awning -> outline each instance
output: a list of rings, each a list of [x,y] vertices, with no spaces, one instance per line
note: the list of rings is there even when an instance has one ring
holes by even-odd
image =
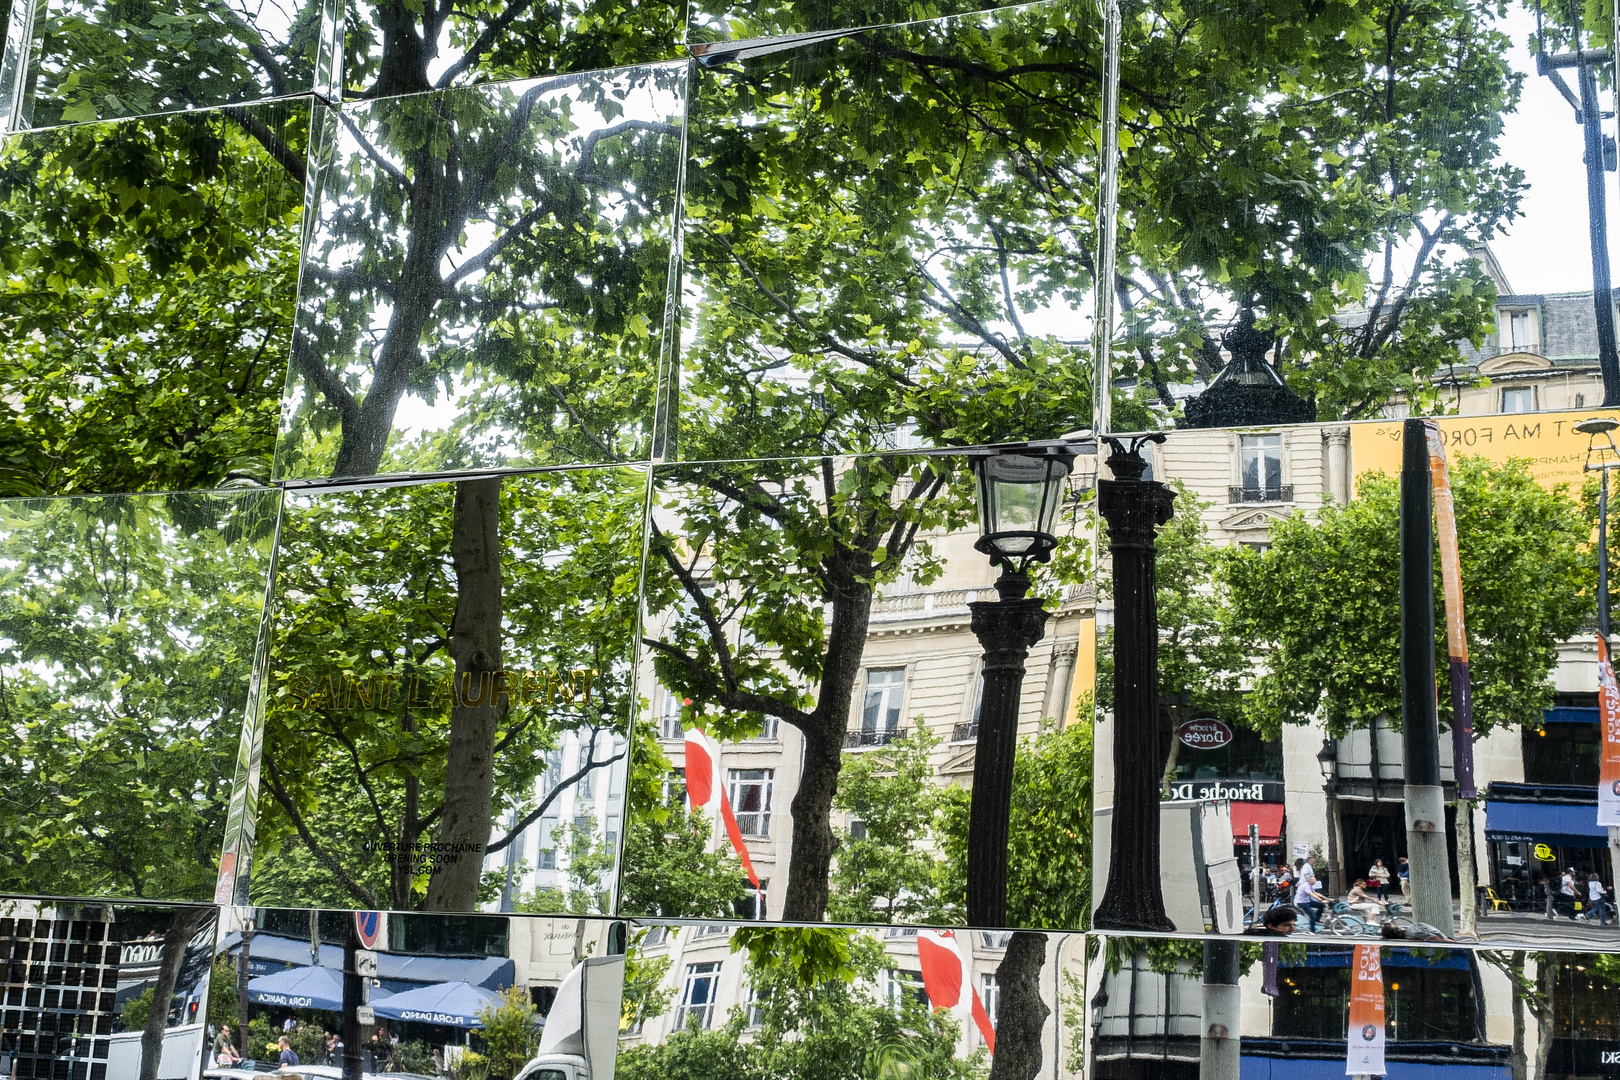
[[[1597,807],[1591,804],[1529,803],[1486,801],[1486,838],[1490,841],[1503,841],[1541,843],[1556,847],[1607,847],[1607,830],[1596,823]]]
[[[1233,837],[1236,844],[1247,846],[1250,824],[1258,824],[1259,836],[1261,845],[1273,845],[1281,843],[1284,814],[1284,805],[1277,803],[1235,802],[1230,802],[1230,809]]]
[[[515,964],[510,958],[494,956],[476,957],[426,956],[379,952],[379,977],[384,987],[393,990],[405,990],[417,985],[458,981],[489,989],[501,989],[515,983]],[[308,939],[296,939],[261,932],[255,935],[250,946],[250,973],[269,972],[278,967],[307,966],[311,963]],[[321,965],[342,970],[343,950],[339,945],[324,943],[320,946]],[[225,948],[232,953],[240,949],[241,933],[232,933],[226,939]]]
[[[1551,723],[1590,723],[1595,724],[1599,722],[1599,710],[1595,707],[1575,707],[1561,706],[1547,709],[1544,713],[1544,722]]]
[[[248,1002],[295,1008],[306,1008],[327,1011],[342,1011],[343,977],[341,972],[328,967],[304,967],[290,968],[273,974],[251,979],[247,985]],[[377,1002],[390,996],[386,990],[373,987],[370,1000]]]
[[[478,1014],[498,998],[494,992],[462,982],[451,982],[422,987],[395,995],[375,1007],[376,1015],[392,1019],[445,1025],[463,1028],[479,1028],[484,1025]]]

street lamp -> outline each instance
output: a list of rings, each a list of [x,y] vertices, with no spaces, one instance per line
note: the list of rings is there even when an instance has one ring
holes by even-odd
[[[1322,747],[1316,755],[1323,777],[1326,806],[1326,846],[1327,872],[1329,891],[1335,895],[1343,889],[1342,873],[1339,867],[1339,857],[1337,841],[1337,808],[1338,746],[1335,740],[1325,737]]]
[[[1113,753],[1115,784],[1107,884],[1093,920],[1093,928],[1130,931],[1170,931],[1176,928],[1165,912],[1161,874],[1159,779],[1163,763],[1158,736],[1158,623],[1156,601],[1156,532],[1173,514],[1174,492],[1161,482],[1145,479],[1147,462],[1139,453],[1144,442],[1165,442],[1163,433],[1132,437],[1128,444],[1106,436],[1112,451],[1107,463],[1114,479],[1098,482],[1099,512],[1107,522],[1113,569],[1115,615],[1114,638]]]
[[[994,584],[1000,600],[971,602],[971,627],[983,647],[983,688],[979,715],[967,847],[967,918],[970,926],[1005,927],[1008,832],[1019,706],[1028,650],[1043,637],[1047,614],[1040,599],[1028,597],[1030,564],[1049,561],[1057,542],[1052,530],[1076,456],[1066,443],[993,448],[970,459],[977,486],[981,536],[974,546],[1003,571]]]

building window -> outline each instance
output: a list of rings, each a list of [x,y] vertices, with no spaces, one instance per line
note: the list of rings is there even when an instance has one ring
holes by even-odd
[[[1509,350],[1516,352],[1537,352],[1537,344],[1534,337],[1531,312],[1527,310],[1507,312]]]
[[[713,1018],[720,966],[720,962],[707,962],[687,965],[682,997],[676,1018],[676,1028],[683,1031],[695,1020],[698,1027],[705,1029],[709,1027]]]
[[[981,657],[975,677],[972,707],[969,720],[956,723],[953,728],[952,741],[959,742],[974,740],[978,733],[978,725],[982,708],[984,681],[983,661]]]
[[[994,1028],[998,1021],[999,993],[999,986],[995,973],[983,973],[981,977],[980,995],[992,1029]]]
[[[1567,785],[1594,787],[1598,784],[1600,739],[1599,723],[1595,722],[1546,722],[1539,731],[1526,729],[1522,733],[1525,783],[1530,784]]]
[[[748,1023],[749,1028],[756,1028],[762,1026],[764,1019],[764,1007],[760,1000],[757,990],[751,982],[747,985],[745,1005],[747,1009]]]
[[[1282,436],[1278,434],[1244,435],[1239,437],[1239,459],[1240,485],[1232,490],[1231,502],[1282,502],[1291,499],[1291,490],[1284,487],[1282,480]]]
[[[593,768],[581,776],[577,784],[577,798],[583,800],[590,800],[595,798],[597,769]],[[584,769],[591,763],[594,739],[589,739],[578,747],[576,771]]]
[[[550,816],[540,819],[539,846],[537,857],[537,870],[553,870],[557,868],[555,835],[558,819]]]
[[[926,1007],[930,1003],[924,989],[920,972],[905,971],[891,968],[886,970],[885,989],[885,998],[892,1007],[899,1009],[908,996]]]
[[[663,925],[655,925],[647,929],[646,935],[642,943],[644,950],[663,946],[670,937],[670,928]]]
[[[684,800],[686,794],[685,775],[683,768],[677,768],[664,775],[661,786],[663,800],[666,805],[679,801]]]
[[[740,831],[746,836],[765,837],[769,835],[772,786],[774,775],[774,769],[728,769],[728,792]]]
[[[546,766],[542,782],[543,790],[548,792],[555,789],[561,783],[562,773],[562,752],[559,748],[546,752],[545,756]]]
[[[618,846],[619,818],[617,814],[607,816],[604,831],[604,843],[608,852],[616,855]]]
[[[898,736],[905,680],[905,668],[868,669],[863,703],[858,745],[884,745]]]
[[[980,931],[981,946],[991,949],[1005,949],[1009,947],[1013,931]]]
[[[1501,392],[1500,413],[1527,413],[1536,411],[1535,386],[1517,387],[1503,388]]]
[[[706,923],[699,927],[696,933],[696,937],[726,936],[730,929],[728,925],[724,923]]]
[[[748,736],[749,740],[762,741],[776,741],[779,736],[779,718],[772,716],[766,716],[761,731],[754,735]]]
[[[767,917],[768,881],[762,879],[757,891],[745,877],[744,882],[747,892],[745,897],[736,903],[735,912],[738,918],[747,921],[764,921]]]
[[[679,695],[665,688],[663,692],[663,698],[659,721],[660,738],[667,740],[679,741],[684,739],[684,729],[680,719],[683,701]]]

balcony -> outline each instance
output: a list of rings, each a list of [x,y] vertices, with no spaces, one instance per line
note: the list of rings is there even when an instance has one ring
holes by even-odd
[[[1249,487],[1233,486],[1229,487],[1229,503],[1236,504],[1291,503],[1294,497],[1292,485],[1282,485],[1269,487]]]
[[[846,732],[843,743],[845,749],[867,748],[887,745],[898,739],[905,739],[909,733],[907,728],[898,728],[889,730],[859,730]]]

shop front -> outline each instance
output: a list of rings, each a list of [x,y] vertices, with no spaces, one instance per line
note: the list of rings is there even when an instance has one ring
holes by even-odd
[[[1489,881],[1498,896],[1516,910],[1534,910],[1544,903],[1536,889],[1543,877],[1556,884],[1567,871],[1573,870],[1583,899],[1588,875],[1596,873],[1606,886],[1612,884],[1605,829],[1596,824],[1596,791],[1590,787],[1494,783],[1486,791],[1485,817]]]

